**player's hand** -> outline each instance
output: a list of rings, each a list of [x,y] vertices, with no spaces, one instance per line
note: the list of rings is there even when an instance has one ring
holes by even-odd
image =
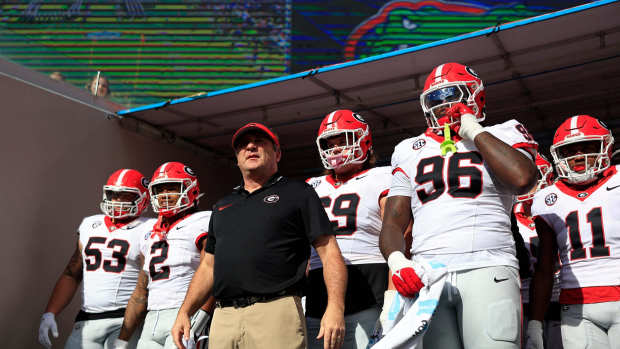
[[[398,293],[398,291],[394,290],[386,290],[384,293],[384,300],[382,310],[379,317],[379,321],[382,329],[386,329],[386,321],[388,320],[388,316],[390,311],[392,307],[392,304],[394,300]]]
[[[321,320],[319,333],[317,339],[324,338],[324,349],[337,349],[341,347],[344,342],[345,329],[344,314],[343,308],[340,310],[335,307],[328,304],[325,313]]]
[[[59,334],[58,332],[57,325],[54,314],[50,312],[47,312],[42,315],[39,330],[39,343],[48,348],[51,348],[52,344],[49,335],[50,329],[54,338],[58,338]]]
[[[118,338],[116,339],[115,339],[112,345],[112,348],[115,349],[128,349],[129,347],[129,342]]]
[[[543,333],[542,322],[537,320],[530,320],[527,325],[526,338],[526,344],[525,349],[544,349],[543,342]]]
[[[177,317],[173,326],[171,330],[171,335],[176,346],[180,349],[186,349],[185,343],[189,342],[190,336],[190,319],[187,313],[183,311],[178,311]]]
[[[396,251],[397,252],[392,252],[388,258],[388,265],[392,273],[392,280],[395,287],[402,296],[410,298],[413,297],[425,286],[421,279],[424,273],[423,268],[415,265],[415,263],[405,257],[402,252]]]
[[[446,113],[453,121],[460,120],[460,124],[453,126],[453,130],[459,134],[462,138],[467,139],[473,141],[479,133],[483,132],[483,128],[477,121],[473,111],[469,107],[462,103],[457,103],[450,108]]]

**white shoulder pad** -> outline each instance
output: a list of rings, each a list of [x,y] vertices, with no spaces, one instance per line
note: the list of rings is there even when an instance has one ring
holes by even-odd
[[[484,129],[499,139],[513,147],[516,147],[521,144],[537,148],[538,144],[537,143],[527,129],[519,121],[512,119],[502,123],[487,127]]]
[[[402,141],[396,146],[391,159],[391,164],[392,170],[399,166],[412,156],[416,155],[418,150],[422,148],[428,141],[424,135],[420,135],[420,136],[409,138]]]
[[[308,184],[314,188],[318,187],[320,183],[321,183],[325,176],[320,176],[316,177],[311,177],[306,180],[307,185]]]
[[[533,137],[525,127],[525,126],[516,120],[512,119],[502,123],[487,127],[485,127],[485,130],[512,147],[516,149],[522,149],[528,152],[534,160],[538,148],[538,144]]]
[[[78,234],[85,229],[93,229],[93,225],[98,224],[96,225],[100,225],[103,224],[105,215],[101,214],[96,214],[98,215],[94,215],[83,218],[83,219],[78,228]]]

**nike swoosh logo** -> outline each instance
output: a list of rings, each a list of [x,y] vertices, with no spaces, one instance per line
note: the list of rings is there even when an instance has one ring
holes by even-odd
[[[608,190],[606,191],[610,191],[619,187],[620,187],[620,185],[618,185],[613,187],[609,187],[605,188]]]
[[[223,206],[222,206],[218,208],[218,211],[221,211],[233,205],[234,204],[228,204]]]
[[[363,175],[365,176],[360,176],[354,178],[357,180],[367,177],[367,175]]]
[[[176,230],[178,230],[183,228],[186,226],[176,226]]]
[[[508,280],[508,278],[499,279],[496,277],[494,277],[494,282],[498,283],[501,282]]]

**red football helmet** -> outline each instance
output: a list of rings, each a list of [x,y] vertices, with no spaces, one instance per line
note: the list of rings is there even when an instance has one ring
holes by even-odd
[[[137,217],[145,210],[148,200],[148,179],[143,176],[139,171],[131,169],[119,169],[110,176],[103,188],[103,197],[100,206],[103,213],[111,218],[119,219],[129,217]]]
[[[544,156],[539,153],[538,152],[535,161],[536,166],[538,170],[538,180],[536,186],[528,193],[523,195],[517,196],[517,202],[523,202],[532,199],[537,192],[542,189],[552,184],[554,179],[553,166]]]
[[[600,120],[588,115],[578,115],[569,118],[562,123],[556,131],[550,151],[553,157],[558,177],[569,184],[588,184],[596,179],[596,175],[609,168],[614,139],[609,129]],[[582,150],[576,150],[574,144],[581,144]]]
[[[349,110],[337,110],[328,114],[321,123],[316,141],[318,149],[323,165],[327,169],[332,169],[341,167],[350,164],[364,163],[368,157],[368,153],[372,148],[372,142],[369,125],[366,122],[360,115]],[[341,146],[329,147],[327,139],[345,134],[346,144]]]
[[[155,212],[162,216],[168,217],[173,216],[196,205],[201,196],[197,176],[191,168],[179,162],[167,162],[157,168],[153,175],[151,182],[148,188],[150,194],[152,207]]]
[[[429,128],[434,129],[441,129],[446,122],[450,125],[459,123],[461,120],[443,119],[444,115],[438,115],[437,112],[444,111],[458,103],[462,103],[471,108],[478,122],[483,121],[486,115],[485,108],[485,92],[482,80],[472,68],[456,63],[446,63],[436,67],[429,75],[426,80],[423,93],[420,96],[421,105]]]

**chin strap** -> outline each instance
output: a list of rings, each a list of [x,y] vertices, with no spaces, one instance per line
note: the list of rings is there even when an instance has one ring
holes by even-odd
[[[444,124],[444,141],[440,144],[440,148],[442,156],[446,156],[448,152],[456,153],[457,151],[454,141],[451,139],[450,128],[448,124]]]

